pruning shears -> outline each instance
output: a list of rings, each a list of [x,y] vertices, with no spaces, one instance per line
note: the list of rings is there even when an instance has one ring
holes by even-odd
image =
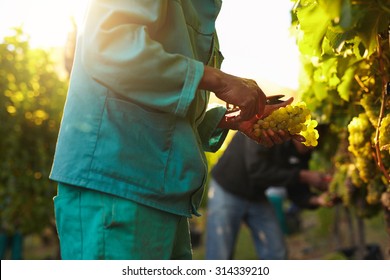
[[[225,116],[228,120],[236,117],[239,116],[241,111],[239,107],[228,103],[226,103],[227,112],[226,112]],[[285,97],[285,95],[280,94],[282,95],[277,95],[267,96],[266,99],[266,105],[270,105],[279,104],[285,101],[281,100],[281,98]]]

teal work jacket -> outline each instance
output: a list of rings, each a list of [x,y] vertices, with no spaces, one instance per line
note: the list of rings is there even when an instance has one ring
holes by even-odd
[[[227,131],[216,127],[227,110],[222,106],[208,107],[209,92],[197,89],[206,64],[219,67],[222,60],[215,31],[215,21],[221,6],[221,0],[92,0],[83,26],[79,31],[74,63],[50,178],[55,181],[100,191],[125,198],[165,211],[189,217],[197,213],[208,171],[204,151],[216,151],[225,139]]]

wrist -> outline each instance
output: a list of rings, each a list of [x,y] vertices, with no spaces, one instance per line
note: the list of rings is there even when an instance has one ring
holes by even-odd
[[[218,125],[218,128],[226,129],[237,130],[239,129],[239,124],[235,122],[227,121],[226,116],[225,114],[220,121]]]
[[[217,92],[219,88],[223,86],[223,77],[222,79],[223,72],[216,68],[211,67],[206,65],[205,67],[204,65],[204,72],[199,84],[198,87],[200,89],[216,92]]]
[[[318,206],[320,205],[319,198],[316,196],[312,196],[311,198],[310,196],[309,203],[310,205],[314,206]]]
[[[309,171],[307,170],[303,170],[305,169],[299,171],[299,179],[301,183],[308,183],[308,178],[307,180],[309,173]]]

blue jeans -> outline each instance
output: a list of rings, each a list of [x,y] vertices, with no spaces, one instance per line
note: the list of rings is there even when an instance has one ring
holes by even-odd
[[[243,221],[249,227],[259,259],[271,260],[276,259],[287,259],[287,251],[283,234],[276,216],[274,208],[267,200],[256,202],[249,201],[224,190],[212,179],[209,187],[208,200],[206,242],[206,259],[217,259],[221,260],[228,259],[233,259],[233,252],[240,227]]]

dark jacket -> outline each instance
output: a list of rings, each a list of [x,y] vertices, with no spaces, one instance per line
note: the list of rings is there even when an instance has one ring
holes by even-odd
[[[308,169],[308,162],[310,158],[310,153],[300,155],[291,141],[268,148],[258,144],[241,133],[236,133],[226,150],[212,170],[211,174],[218,184],[222,186],[225,190],[251,201],[260,201],[265,199],[265,191],[268,187],[275,186],[281,186],[286,188],[290,199],[300,207],[309,208],[313,208],[307,203],[312,195],[308,185],[301,183],[299,179],[299,173],[301,169]]]

